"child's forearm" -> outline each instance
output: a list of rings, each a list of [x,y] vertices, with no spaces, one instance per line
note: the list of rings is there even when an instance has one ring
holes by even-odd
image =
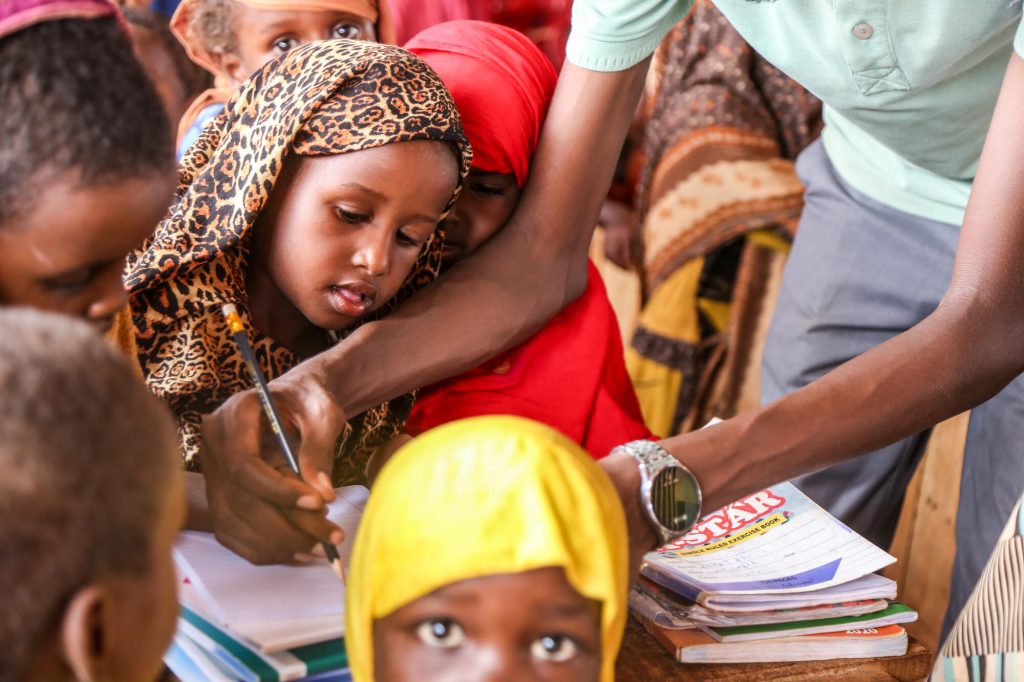
[[[350,416],[382,401],[475,367],[490,357],[525,340],[586,287],[586,251],[623,142],[643,86],[647,61],[626,71],[602,74],[567,65],[563,70],[547,119],[524,194],[510,223],[470,259],[464,261],[386,318],[363,326],[341,344],[313,359],[300,371],[310,373]]]
[[[206,493],[205,479],[202,474],[191,472],[185,472],[185,483],[187,510],[186,529],[212,532],[212,525],[209,517]]]
[[[366,477],[369,486],[372,486],[383,467],[392,457],[397,451],[411,441],[413,437],[406,433],[400,433],[389,441],[378,448],[371,456],[367,463],[366,470]]]

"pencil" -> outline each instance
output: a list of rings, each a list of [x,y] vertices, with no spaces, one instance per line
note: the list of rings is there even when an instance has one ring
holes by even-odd
[[[249,342],[234,304],[224,304],[222,310],[232,336],[239,348],[255,385],[255,388],[272,430],[292,470],[297,474],[301,474],[298,460],[293,452],[283,427],[282,421],[272,400],[266,380],[256,360],[254,352]],[[328,542],[322,543],[326,558],[343,584],[346,580],[344,567],[335,547]]]

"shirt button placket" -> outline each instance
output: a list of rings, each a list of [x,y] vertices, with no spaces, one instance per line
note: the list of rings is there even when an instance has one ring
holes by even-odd
[[[910,90],[910,85],[897,60],[888,23],[888,6],[895,0],[833,0],[833,7],[844,55],[851,74],[860,93],[867,96],[888,92]]]

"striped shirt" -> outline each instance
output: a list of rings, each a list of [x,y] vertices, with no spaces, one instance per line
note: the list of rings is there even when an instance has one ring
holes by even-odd
[[[933,669],[931,679],[940,682],[954,681],[987,682],[1024,682],[1024,509],[1021,498],[998,542],[979,582],[945,643]]]

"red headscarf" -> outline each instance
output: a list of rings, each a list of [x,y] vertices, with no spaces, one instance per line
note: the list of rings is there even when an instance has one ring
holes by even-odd
[[[432,26],[410,40],[405,48],[421,57],[436,71],[452,94],[463,118],[465,130],[474,151],[474,168],[490,172],[514,174],[520,187],[524,185],[529,166],[558,76],[549,59],[523,34],[499,25],[462,19]]]
[[[109,16],[121,17],[118,8],[107,0],[3,0],[0,4],[0,38],[42,22],[65,19],[92,19]]]
[[[419,33],[432,26],[446,22],[465,19],[490,20],[491,16],[490,5],[492,0],[389,0],[398,45],[403,45]]]
[[[415,404],[404,430],[414,436],[441,424],[472,416],[502,414],[523,416],[550,425],[583,446],[595,458],[603,457],[616,445],[652,435],[643,422],[637,398],[626,368],[619,328],[598,270],[590,263],[587,290],[527,342],[472,371],[425,389]],[[474,152],[473,167],[492,172],[514,173],[522,186],[556,82],[555,70],[536,46],[523,36],[505,27],[473,21],[457,21],[432,27],[413,39],[406,47],[424,59],[439,75],[457,103]]]

